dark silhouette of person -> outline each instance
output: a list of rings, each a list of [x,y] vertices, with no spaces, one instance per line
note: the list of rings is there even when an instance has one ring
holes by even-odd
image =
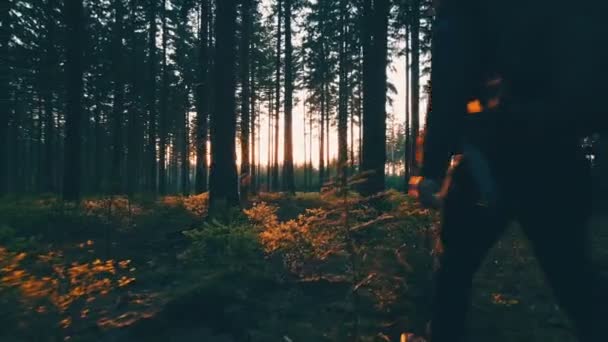
[[[502,8],[491,7],[500,1],[444,0],[436,3],[432,55],[433,107],[428,116],[425,130],[424,159],[421,171],[425,188],[438,190],[449,164],[450,156],[463,153],[462,162],[455,168],[449,190],[442,200],[442,226],[441,237],[444,249],[437,275],[431,326],[431,342],[459,342],[465,340],[467,313],[470,305],[473,277],[490,249],[502,235],[509,222],[517,220],[530,241],[537,258],[562,309],[569,315],[581,342],[608,341],[608,288],[589,259],[587,220],[591,214],[591,181],[590,166],[579,143],[586,126],[580,121],[568,121],[568,112],[579,105],[568,103],[587,93],[579,92],[569,99],[558,95],[566,86],[554,83],[555,63],[550,46],[541,40],[529,44],[519,41],[523,35],[510,40],[509,22],[517,12],[506,0],[501,2]],[[475,161],[474,153],[468,153],[467,146],[474,146],[488,168],[492,190],[487,192],[479,178],[479,161]],[[477,100],[484,109],[480,112],[467,112],[467,104]],[[551,30],[536,31],[527,25],[530,36],[542,37]],[[531,47],[524,52],[511,49],[516,44]],[[589,100],[584,110],[595,110],[596,102]],[[525,12],[520,22],[512,22],[513,27],[525,24]],[[512,6],[525,3],[513,0]],[[548,4],[538,1],[538,8]]]

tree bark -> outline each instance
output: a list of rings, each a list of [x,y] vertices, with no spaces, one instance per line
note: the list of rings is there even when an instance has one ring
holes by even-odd
[[[409,184],[409,179],[411,175],[411,166],[413,162],[413,152],[411,148],[411,127],[410,119],[411,115],[410,110],[410,33],[409,24],[406,23],[405,44],[406,42],[405,53],[405,111],[406,115],[405,126],[405,184]]]
[[[272,190],[279,190],[279,161],[278,159],[279,155],[278,151],[279,141],[279,126],[280,116],[281,94],[281,60],[282,36],[281,25],[283,17],[282,6],[282,0],[277,0],[277,6],[278,10],[277,19],[277,37],[276,64],[275,96],[275,111],[274,134],[274,151],[272,174]]]
[[[235,149],[236,123],[235,100],[235,68],[236,14],[236,0],[221,0],[216,3],[216,46],[215,51],[216,55],[215,62],[215,103],[212,113],[211,127],[212,153],[212,158],[210,178],[210,213],[224,212],[230,207],[239,206],[238,182]]]
[[[196,168],[195,192],[199,194],[207,191],[208,187],[207,179],[208,175],[207,147],[208,139],[209,95],[208,85],[209,81],[209,22],[210,10],[208,0],[201,0],[200,13],[201,20],[199,30],[199,54],[198,63],[199,83],[197,87],[197,101],[196,156],[197,163]]]
[[[321,105],[320,126],[319,133],[320,137],[319,142],[319,187],[322,188],[325,182],[325,128],[326,104],[325,87],[323,83],[322,87],[321,98]]]
[[[412,55],[411,78],[411,132],[411,146],[410,150],[413,154],[420,128],[419,108],[420,96],[420,15],[421,7],[420,0],[412,0],[411,33],[411,51]],[[412,162],[410,172],[417,174],[418,172],[416,164]],[[413,162],[414,158],[412,155],[411,159]]]
[[[251,29],[251,16],[252,0],[242,0],[241,26],[240,63],[240,77],[242,90],[241,95],[241,177],[251,177],[251,167],[249,151],[250,145],[250,107],[251,103],[250,88],[250,51]],[[249,182],[245,181],[241,183],[240,195],[242,200],[246,200],[250,189]]]
[[[388,50],[387,45],[388,16],[390,8],[390,0],[376,0],[372,9],[370,0],[365,0],[364,5],[365,20],[363,37],[364,45],[364,92],[363,141],[362,172],[369,172],[366,181],[361,188],[362,195],[370,195],[385,190],[386,140],[386,100],[387,80],[386,71]]]
[[[140,166],[141,156],[141,144],[144,138],[140,120],[140,102],[138,101],[141,89],[140,75],[142,74],[139,61],[137,59],[138,55],[137,53],[141,47],[137,38],[136,25],[138,12],[137,11],[137,4],[138,0],[129,0],[130,4],[130,12],[129,29],[130,41],[132,46],[130,52],[132,57],[129,63],[131,68],[130,72],[131,98],[130,105],[128,111],[128,125],[127,174],[128,194],[133,195],[140,190],[140,181],[138,176],[141,170]]]
[[[147,105],[148,119],[148,166],[148,191],[154,194],[157,192],[157,169],[158,171],[156,144],[157,139],[156,132],[156,83],[156,39],[157,29],[156,18],[157,0],[149,0],[148,25],[149,23],[148,50],[149,57],[148,64],[148,70],[149,74],[148,85],[148,101]]]
[[[11,103],[10,98],[10,74],[9,63],[0,63],[0,197],[8,192],[8,140],[7,138],[9,125],[9,119]],[[9,49],[8,45],[10,40],[10,28],[9,24],[10,14],[9,2],[4,2],[1,6],[0,19],[1,24],[0,29],[0,45],[1,43],[0,54],[5,58],[9,58]]]
[[[121,170],[124,148],[122,138],[123,134],[124,96],[124,82],[122,65],[123,63],[123,24],[124,8],[121,0],[117,0],[116,3],[113,33],[112,50],[112,67],[114,83],[113,86],[113,113],[112,120],[113,124],[112,135],[113,139],[112,150],[111,176],[112,192],[116,194],[122,191]]]
[[[345,0],[340,0],[340,14],[339,57],[339,74],[338,125],[338,178],[342,188],[346,188],[348,152],[348,103],[347,86],[348,82],[347,77],[348,75],[346,61],[346,27],[347,5]]]
[[[257,104],[256,83],[256,64],[254,59],[250,58],[251,71],[250,74],[251,94],[250,99],[251,123],[251,193],[257,193],[257,185],[258,187],[257,177],[258,173],[256,168],[257,168],[258,163],[256,159],[259,156],[256,152],[256,136],[257,132],[256,128],[258,117],[256,109]],[[253,43],[250,39],[250,51],[253,51]]]
[[[273,166],[272,157],[273,156],[272,151],[273,147],[272,140],[273,127],[272,123],[273,119],[273,94],[271,90],[269,90],[268,99],[268,133],[267,146],[268,150],[266,172],[266,191],[269,192],[271,191],[271,170]]]
[[[293,100],[293,58],[292,33],[291,26],[292,4],[292,0],[285,0],[284,20],[285,22],[285,83],[284,126],[284,147],[283,170],[283,190],[291,194],[295,193],[294,167],[293,154],[293,124],[292,120]]]
[[[76,201],[80,199],[81,155],[81,128],[83,88],[83,54],[84,10],[82,0],[70,0],[65,3],[65,16],[67,29],[66,50],[66,88],[67,92],[66,115],[66,125],[63,194],[64,199],[70,201]]]
[[[190,138],[189,140],[190,135],[189,114],[190,110],[189,91],[187,87],[186,88],[184,103],[185,101],[185,107],[183,113],[183,120],[181,124],[183,132],[182,140],[181,144],[182,144],[180,153],[181,157],[181,191],[182,195],[186,196],[190,194]]]
[[[165,195],[167,191],[167,184],[166,153],[167,139],[168,91],[167,52],[168,35],[167,32],[168,29],[166,16],[167,12],[166,4],[167,0],[163,0],[162,15],[162,80],[161,97],[160,101],[161,109],[160,114],[159,155],[159,191],[160,195]]]
[[[54,96],[52,81],[56,79],[55,70],[58,65],[58,59],[56,46],[54,46],[56,28],[57,24],[54,17],[50,14],[56,9],[56,4],[55,0],[48,0],[46,4],[46,10],[48,14],[46,23],[47,35],[45,39],[45,60],[44,65],[41,71],[43,88],[44,116],[44,144],[45,148],[44,155],[44,162],[43,166],[45,170],[42,181],[42,192],[56,192],[56,166],[55,161],[56,157],[55,153],[55,129]]]

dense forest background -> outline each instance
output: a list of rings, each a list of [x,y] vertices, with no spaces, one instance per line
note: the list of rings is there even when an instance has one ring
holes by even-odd
[[[68,199],[97,194],[190,194],[211,191],[235,199],[240,182],[242,196],[260,191],[318,190],[324,183],[362,171],[376,170],[367,183],[368,193],[385,189],[385,172],[392,187],[403,187],[412,167],[413,146],[425,108],[419,108],[429,87],[421,85],[429,66],[430,24],[429,1],[371,1],[351,0],[331,1],[285,0],[270,1],[154,0],[75,1],[48,0],[34,1],[7,0],[1,6],[1,105],[0,193],[57,193]],[[386,70],[405,57],[406,71],[388,79]],[[390,107],[397,96],[406,108]],[[397,94],[395,83],[405,84],[405,92]],[[405,123],[390,111],[406,113]],[[299,144],[294,147],[294,130]]]

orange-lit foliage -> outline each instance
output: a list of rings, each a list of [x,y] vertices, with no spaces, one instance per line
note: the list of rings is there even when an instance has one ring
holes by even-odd
[[[93,199],[83,200],[81,204],[86,214],[103,217],[110,215],[114,218],[126,218],[135,215],[141,215],[145,209],[132,201],[128,197],[118,196],[113,196],[102,199]]]
[[[294,220],[281,221],[277,216],[278,207],[261,202],[244,212],[259,230],[259,238],[267,253],[280,255],[283,259],[284,264],[304,281],[315,281],[321,279],[331,282],[346,282],[351,284],[353,291],[362,291],[372,296],[375,304],[380,308],[385,308],[394,303],[407,286],[404,275],[413,269],[407,261],[410,251],[400,245],[405,241],[420,238],[434,240],[434,230],[420,230],[434,225],[434,218],[402,195],[392,191],[376,196],[373,201],[387,203],[381,211],[370,205],[370,200],[356,196],[340,197],[336,192],[328,191],[322,196],[323,204],[322,208],[308,209]],[[425,231],[432,236],[418,235]],[[424,254],[429,257],[428,251]]]
[[[208,193],[204,193],[202,194],[184,197],[182,196],[166,196],[160,199],[162,205],[169,207],[183,207],[187,210],[193,214],[197,216],[204,216],[207,214],[208,202]]]
[[[131,260],[118,261],[110,260],[103,261],[98,259],[91,262],[81,263],[76,262],[66,263],[61,252],[53,251],[35,256],[29,256],[25,253],[13,253],[4,248],[0,247],[0,290],[7,288],[17,289],[23,309],[40,314],[47,314],[51,308],[63,317],[59,324],[62,328],[66,328],[72,325],[74,319],[81,318],[87,318],[90,314],[90,309],[84,306],[120,287],[125,287],[136,280],[127,273],[134,269],[128,269]],[[46,274],[38,274],[41,269],[47,269]],[[93,245],[90,240],[84,244]],[[77,310],[71,310],[75,307],[81,308]],[[79,314],[74,316],[74,311]]]
[[[185,208],[197,216],[202,217],[207,215],[208,205],[208,193],[202,193],[204,194],[195,195],[184,198],[183,203]]]

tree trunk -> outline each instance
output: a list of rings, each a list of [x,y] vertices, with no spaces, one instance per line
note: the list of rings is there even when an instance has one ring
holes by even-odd
[[[325,182],[325,124],[326,108],[325,87],[326,86],[322,85],[321,100],[321,105],[320,126],[319,133],[320,137],[319,142],[319,187],[322,188]]]
[[[256,111],[256,107],[257,97],[255,84],[256,80],[255,76],[256,74],[256,65],[254,59],[250,58],[251,71],[250,73],[251,95],[250,93],[251,128],[251,192],[255,194],[257,191],[257,175],[258,173],[256,168],[258,164],[256,159],[258,155],[256,152],[256,135],[257,131],[256,128],[258,117]],[[253,44],[250,39],[250,51],[254,50],[253,49]]]
[[[216,27],[215,89],[215,103],[212,113],[211,127],[212,153],[212,160],[210,178],[210,213],[224,212],[230,207],[239,206],[238,179],[236,165],[235,137],[236,133],[235,90],[235,72],[236,0],[222,0],[217,2],[216,7],[217,18]]]
[[[326,101],[325,120],[325,140],[326,144],[325,149],[326,157],[325,155],[326,163],[326,172],[325,179],[330,181],[331,177],[331,169],[330,146],[330,112],[331,114],[330,98],[331,96],[328,89],[329,87],[329,83],[324,83],[324,89]]]
[[[294,167],[293,154],[293,124],[292,120],[293,100],[293,65],[292,56],[293,52],[291,23],[292,7],[292,0],[285,0],[284,20],[285,22],[285,84],[284,127],[284,147],[283,170],[283,190],[291,194],[295,193]]]
[[[93,193],[99,193],[103,190],[101,188],[103,183],[105,166],[105,159],[104,146],[105,146],[103,125],[101,115],[101,110],[100,105],[98,102],[94,111],[94,126],[95,142],[94,155],[96,156],[95,161],[95,176],[93,179]]]
[[[309,187],[309,180],[308,159],[308,154],[312,152],[311,150],[307,149],[307,137],[308,135],[306,129],[307,129],[306,114],[306,99],[304,99],[303,104],[304,109],[303,110],[303,121],[304,141],[304,145],[303,143],[304,151],[304,191],[307,191]]]
[[[174,122],[174,127],[175,133],[169,137],[168,145],[171,149],[170,159],[169,161],[168,170],[167,185],[168,193],[179,193],[180,176],[179,167],[179,162],[181,150],[182,130],[178,122]],[[173,102],[171,107],[174,108],[176,107],[176,103]],[[180,119],[179,117],[175,117],[175,119]]]
[[[411,167],[413,160],[413,152],[411,148],[411,126],[410,119],[411,115],[410,110],[410,31],[409,26],[410,25],[406,24],[405,43],[406,43],[405,52],[405,113],[406,117],[405,124],[405,182],[406,186],[409,182],[409,179],[411,175]]]
[[[44,115],[44,109],[42,95],[38,92],[38,108],[37,115],[38,113],[36,136],[37,145],[36,152],[36,169],[37,171],[35,183],[36,186],[35,191],[40,194],[42,190],[42,184],[41,182],[44,177],[45,170],[43,168],[43,137]],[[92,148],[88,152],[89,156],[91,156],[89,159],[93,177],[95,176],[94,158],[91,158],[94,154]],[[0,188],[4,185],[2,175],[2,170],[0,170]],[[0,159],[0,168],[4,168],[4,159]],[[0,137],[0,143],[6,143],[5,139]],[[0,101],[0,106],[4,105],[8,106],[8,103],[4,104]],[[4,71],[0,71],[0,78],[1,78]],[[0,147],[0,155],[2,155],[2,147]],[[2,133],[2,128],[0,128],[0,133]],[[0,190],[0,195],[1,197],[2,190]],[[2,84],[0,88],[4,87]],[[4,92],[8,94],[8,91]],[[90,137],[93,137],[92,133]]]
[[[8,191],[14,193],[18,193],[19,188],[18,185],[18,180],[20,176],[19,166],[19,153],[18,149],[19,145],[19,128],[22,113],[20,108],[21,100],[19,97],[21,88],[17,85],[13,94],[14,98],[13,97],[11,112],[12,116],[9,120],[9,129],[8,138],[9,142],[7,146],[9,150],[9,156],[8,165],[10,165],[9,169],[8,180],[9,187]]]
[[[313,179],[313,170],[312,153],[313,130],[313,126],[312,113],[311,113],[308,121],[309,129],[309,152],[310,150],[308,162],[309,174],[309,185],[307,189],[308,190],[310,191],[312,187]]]
[[[190,138],[189,114],[190,110],[189,95],[189,91],[186,87],[185,98],[185,107],[183,113],[183,120],[181,125],[183,130],[181,155],[181,193],[186,196],[190,194],[190,148],[189,150],[190,142],[189,136]]]
[[[241,34],[240,55],[240,77],[242,89],[241,100],[241,177],[251,177],[250,158],[249,154],[250,142],[250,107],[251,103],[250,92],[250,52],[252,4],[252,0],[242,0]],[[250,188],[248,183],[245,179],[241,184],[240,192],[242,200],[246,201]]]
[[[364,91],[365,101],[363,117],[363,142],[362,171],[369,172],[366,182],[362,184],[361,191],[364,195],[370,195],[385,190],[386,137],[386,101],[387,79],[386,73],[387,59],[387,40],[388,18],[390,6],[389,0],[379,0],[374,2],[374,6],[372,10],[370,0],[366,0],[364,12],[367,19],[364,24],[365,28],[363,36],[364,46]]]
[[[355,138],[354,134],[355,130],[354,125],[355,127],[355,121],[356,109],[355,100],[351,93],[348,94],[351,96],[350,105],[350,123],[349,121],[350,129],[350,166],[349,164],[350,172],[349,170],[351,176],[355,171]]]
[[[123,154],[123,143],[122,138],[123,134],[124,96],[124,83],[122,63],[123,63],[123,16],[124,16],[122,0],[116,1],[115,18],[113,32],[112,65],[113,77],[114,81],[113,88],[113,115],[112,119],[113,125],[112,133],[113,139],[112,152],[111,175],[112,193],[117,194],[122,190],[121,169]]]
[[[271,90],[269,90],[268,99],[269,99],[268,106],[268,140],[267,145],[268,151],[266,173],[266,188],[267,192],[271,192],[271,170],[273,165],[272,160],[272,155],[273,157],[272,151],[273,147],[272,140],[272,133],[273,127],[272,123],[273,119],[273,94]]]
[[[54,46],[56,28],[57,24],[54,17],[50,13],[54,12],[56,8],[56,2],[53,0],[48,0],[46,4],[46,10],[49,14],[46,23],[47,35],[45,38],[45,53],[44,64],[41,71],[43,88],[44,115],[45,119],[44,128],[44,139],[45,143],[44,162],[43,166],[45,170],[42,182],[42,192],[54,192],[57,190],[55,181],[56,177],[55,130],[54,95],[53,91],[56,87],[51,82],[56,79],[55,71],[59,64],[58,59],[56,46]]]
[[[10,98],[10,69],[7,63],[0,63],[0,197],[8,192],[8,139],[7,139],[9,124],[9,119],[11,103]],[[1,6],[0,19],[1,24],[0,29],[0,45],[1,43],[0,53],[2,56],[9,57],[10,25],[9,26],[10,12],[9,3],[6,2]]]
[[[358,129],[358,137],[359,137],[357,146],[358,148],[358,166],[359,172],[361,172],[362,158],[362,153],[363,131],[363,115],[365,99],[364,94],[364,81],[363,83],[364,75],[364,62],[363,53],[364,49],[363,46],[360,50],[360,56],[359,54],[360,62],[360,76],[359,82],[358,93],[359,103],[357,107]]]
[[[140,184],[138,175],[140,171],[141,149],[141,144],[143,141],[143,133],[141,129],[139,98],[141,87],[140,76],[142,73],[140,69],[140,64],[137,59],[138,55],[137,52],[141,47],[137,38],[136,26],[137,14],[137,4],[138,0],[130,0],[130,18],[129,29],[130,39],[132,46],[130,52],[132,57],[129,62],[131,69],[130,73],[131,93],[130,91],[131,99],[129,108],[128,127],[128,150],[127,158],[128,194],[131,196],[140,190],[139,186]]]
[[[346,61],[346,22],[347,10],[345,0],[340,0],[340,15],[339,56],[339,62],[338,71],[339,75],[338,124],[338,176],[339,182],[342,188],[346,188],[348,152],[348,116],[347,77],[348,75]]]
[[[54,107],[53,102],[53,95],[51,89],[45,89],[44,94],[45,124],[44,125],[44,144],[45,148],[44,157],[44,167],[47,171],[42,182],[43,186],[42,185],[43,192],[55,192],[55,176],[54,149],[55,141],[54,137],[55,131]]]
[[[411,33],[411,51],[412,55],[411,78],[411,127],[411,151],[414,152],[415,146],[420,128],[419,110],[420,94],[420,13],[420,0],[412,0]],[[417,174],[418,172],[416,165],[417,164],[412,162],[410,172]],[[414,157],[410,157],[413,161]]]
[[[199,194],[207,191],[208,165],[207,157],[209,102],[210,101],[208,88],[209,78],[209,23],[210,12],[208,0],[202,0],[201,3],[200,13],[201,19],[199,31],[199,57],[198,61],[199,83],[197,89],[197,121],[196,161],[197,159],[196,169],[195,192]]]
[[[282,0],[277,0],[278,15],[277,16],[277,37],[276,64],[275,96],[275,101],[276,105],[275,109],[274,136],[274,151],[272,174],[272,186],[273,190],[279,190],[279,162],[278,158],[279,134],[280,109],[281,101],[281,54],[282,40],[281,25],[283,17],[282,6]]]
[[[157,160],[156,143],[157,139],[156,132],[156,48],[156,35],[157,31],[156,16],[157,0],[149,0],[149,5],[148,22],[149,26],[148,47],[149,58],[148,65],[149,70],[148,89],[148,101],[147,105],[148,117],[148,165],[148,191],[155,194],[157,190]]]
[[[162,15],[162,76],[161,100],[160,98],[161,106],[160,116],[159,157],[159,192],[161,195],[165,195],[167,191],[167,184],[166,153],[167,141],[168,91],[167,53],[168,33],[167,20],[166,16],[167,12],[166,4],[167,0],[163,0]]]
[[[84,24],[84,10],[82,0],[72,0],[65,3],[65,16],[67,29],[66,50],[66,88],[67,92],[66,115],[66,125],[63,194],[64,199],[70,201],[76,201],[80,199],[81,153],[81,128],[83,88],[83,33],[85,29]]]

